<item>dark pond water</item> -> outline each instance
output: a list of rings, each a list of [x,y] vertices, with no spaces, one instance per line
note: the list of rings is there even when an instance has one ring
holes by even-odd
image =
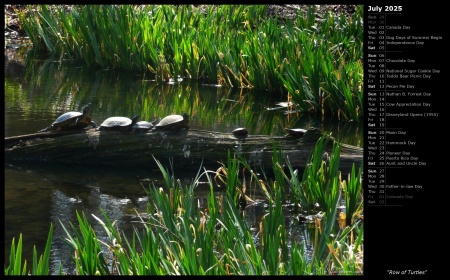
[[[228,132],[237,127],[246,127],[252,134],[285,135],[284,127],[306,128],[312,126],[321,128],[347,144],[362,146],[362,127],[351,123],[344,123],[331,119],[323,119],[296,111],[282,94],[270,94],[264,91],[232,89],[207,85],[192,84],[186,81],[172,84],[158,84],[149,77],[131,73],[122,73],[100,70],[96,71],[70,65],[62,65],[56,62],[35,60],[24,65],[9,62],[5,64],[5,137],[34,133],[50,124],[61,114],[68,111],[79,111],[83,105],[92,102],[94,106],[93,118],[98,124],[108,117],[117,115],[130,117],[140,113],[142,120],[154,120],[173,113],[188,112],[191,117],[191,128]],[[76,220],[76,210],[85,213],[100,238],[106,238],[103,230],[91,215],[102,217],[100,209],[104,210],[111,220],[117,220],[120,228],[131,232],[133,221],[137,220],[137,213],[145,213],[148,199],[145,192],[149,185],[138,180],[147,177],[157,186],[162,181],[160,171],[148,166],[115,168],[75,164],[69,165],[46,163],[15,163],[5,162],[5,261],[9,256],[12,239],[23,235],[24,258],[31,264],[32,250],[35,244],[39,256],[43,252],[50,224],[54,224],[54,234],[52,250],[52,273],[56,273],[60,262],[66,273],[73,274],[73,268],[68,247],[64,243],[65,234],[61,226],[60,221],[67,227]],[[257,190],[253,190],[252,196],[257,202],[245,210],[248,223],[256,227],[264,211],[264,200]],[[289,234],[308,243],[310,233],[306,226],[289,226]],[[197,172],[185,170],[174,170],[174,175],[188,186]],[[208,188],[199,185],[195,192],[200,204],[204,203]]]

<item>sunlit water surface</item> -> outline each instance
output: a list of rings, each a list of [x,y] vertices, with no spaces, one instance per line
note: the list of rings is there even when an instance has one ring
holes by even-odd
[[[361,146],[362,129],[356,124],[318,118],[296,111],[281,94],[220,88],[214,86],[183,83],[159,85],[149,78],[127,73],[111,73],[107,71],[92,71],[45,61],[36,61],[25,67],[10,65],[5,66],[5,137],[34,133],[50,124],[58,116],[67,111],[76,111],[89,102],[94,104],[93,118],[98,124],[108,117],[116,115],[129,116],[139,112],[144,120],[154,120],[169,114],[187,111],[191,116],[191,128],[230,132],[234,128],[245,126],[253,134],[285,135],[284,127],[318,127],[349,144]],[[69,228],[69,221],[76,224],[76,211],[85,213],[100,239],[107,239],[104,229],[92,216],[102,217],[101,208],[112,221],[116,220],[119,228],[130,234],[138,218],[138,213],[145,213],[148,201],[145,189],[152,185],[161,186],[162,179],[160,171],[152,167],[106,167],[75,164],[29,163],[15,163],[5,162],[5,260],[9,257],[12,238],[18,239],[23,234],[23,256],[31,266],[33,245],[37,248],[38,256],[43,252],[50,224],[54,225],[54,236],[52,246],[52,274],[56,274],[61,263],[65,274],[75,274],[70,251],[64,240],[66,236],[60,223]],[[245,217],[250,226],[256,230],[264,211],[265,200],[258,190],[249,188],[255,203],[246,208]],[[306,251],[311,248],[308,226],[294,223],[293,214],[286,212],[286,223],[291,237],[304,243]],[[174,170],[174,176],[188,186],[198,171]],[[195,191],[199,207],[204,207],[209,187],[200,184]],[[143,183],[140,178],[149,180]]]

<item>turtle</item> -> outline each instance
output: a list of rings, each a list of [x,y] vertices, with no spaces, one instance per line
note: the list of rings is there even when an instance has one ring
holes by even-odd
[[[140,115],[136,115],[136,116],[131,119],[130,119],[126,117],[116,116],[105,119],[98,129],[99,130],[111,130],[126,131],[131,130],[133,126],[137,121]]]
[[[133,131],[147,131],[153,128],[154,127],[154,123],[152,122],[144,121],[140,121],[136,123],[132,126]]]
[[[248,136],[248,131],[244,128],[237,128],[232,131],[232,134],[236,137],[244,137]]]
[[[299,128],[286,128],[286,131],[289,133],[285,136],[293,136],[299,138],[303,137],[304,135],[308,130]]]
[[[95,122],[91,120],[90,116],[92,109],[92,102],[83,107],[82,112],[73,111],[64,113],[57,118],[50,126],[39,131],[40,132],[59,130],[78,129],[82,129],[90,125],[94,128],[97,126]]]
[[[188,114],[184,111],[183,115],[177,115],[175,114],[164,117],[155,127],[154,129],[161,130],[171,130],[184,129],[182,128],[188,129],[189,127],[189,118]]]

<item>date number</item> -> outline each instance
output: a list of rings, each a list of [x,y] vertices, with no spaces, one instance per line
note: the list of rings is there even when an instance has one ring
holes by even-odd
[[[385,6],[385,11],[398,12],[402,11],[402,6]]]

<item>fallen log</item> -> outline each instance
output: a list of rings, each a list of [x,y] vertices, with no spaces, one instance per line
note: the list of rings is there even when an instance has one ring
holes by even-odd
[[[317,140],[322,134],[316,129],[310,130],[301,138],[287,136],[249,135],[245,137],[235,136],[231,133],[225,133],[192,129],[173,131],[124,132],[116,131],[98,131],[94,129],[89,129],[84,131],[54,132],[46,132],[5,138],[5,161],[37,161],[59,163],[104,165],[109,166],[143,166],[147,165],[156,166],[155,159],[164,164],[172,163],[175,168],[189,168],[198,170],[201,164],[206,168],[215,168],[219,166],[219,162],[226,163],[229,151],[231,156],[242,157],[253,167],[261,167],[267,170],[271,170],[274,147],[282,151],[283,165],[288,159],[292,167],[303,169],[308,162]],[[341,144],[340,167],[342,172],[349,172],[354,163],[357,168],[362,164],[363,154],[363,148]],[[329,154],[332,150],[332,140],[326,149]]]

